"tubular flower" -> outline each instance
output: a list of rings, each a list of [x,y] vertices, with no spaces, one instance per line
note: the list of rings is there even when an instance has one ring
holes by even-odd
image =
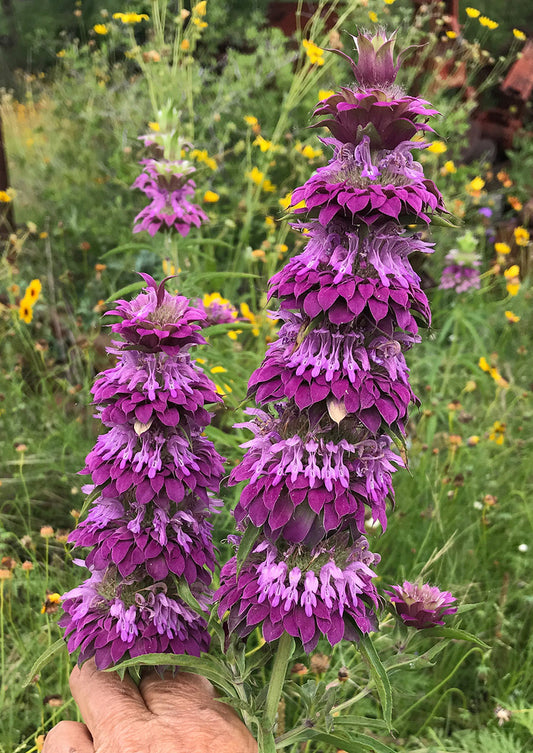
[[[312,548],[285,547],[282,554],[275,545],[263,542],[256,547],[238,574],[236,561],[234,557],[221,569],[222,584],[218,592],[221,612],[229,610],[228,629],[245,636],[261,623],[265,640],[269,642],[278,639],[284,631],[301,640],[305,651],[309,653],[314,649],[323,634],[333,646],[342,639],[354,640],[361,634],[376,629],[376,619],[371,607],[377,606],[377,593],[371,580],[375,575],[370,566],[379,562],[379,556],[368,552],[366,540],[361,536],[356,545],[346,548],[347,536],[329,540],[329,545]]]
[[[189,346],[205,342],[199,331],[205,323],[205,314],[182,297],[170,295],[148,275],[142,275],[147,287],[132,301],[119,300],[111,314],[121,318],[110,329],[123,338],[108,349],[117,359],[116,365],[98,375],[92,390],[99,418],[109,430],[98,438],[82,472],[92,475],[92,483],[83,489],[95,497],[86,519],[71,533],[69,540],[78,546],[91,548],[84,562],[77,562],[90,570],[90,579],[64,596],[61,626],[65,628],[70,652],[80,648],[79,662],[94,656],[99,669],[125,658],[153,652],[189,653],[197,655],[208,648],[209,638],[204,614],[197,614],[183,598],[185,588],[205,613],[211,598],[210,584],[215,561],[210,518],[219,505],[213,495],[218,491],[223,469],[221,458],[203,433],[211,418],[205,403],[220,402],[214,383],[191,361]]]
[[[448,614],[454,614],[458,608],[450,606],[456,600],[450,592],[440,590],[427,584],[420,584],[404,581],[403,585],[392,586],[392,591],[385,591],[394,605],[399,616],[406,625],[422,629],[444,624],[443,617]]]
[[[404,225],[430,221],[432,214],[446,211],[438,189],[411,155],[413,150],[426,147],[419,134],[432,130],[425,121],[437,112],[421,99],[405,96],[394,82],[402,57],[393,57],[394,39],[380,32],[356,37],[357,62],[348,59],[358,82],[322,99],[315,110],[319,126],[326,126],[332,135],[321,141],[334,150],[330,161],[284,199],[284,208],[291,208],[297,220],[293,225],[305,241],[304,250],[269,280],[269,298],[280,306],[275,315],[281,322],[278,339],[269,346],[263,361],[249,379],[248,393],[262,408],[250,409],[251,419],[239,426],[252,432],[243,460],[231,471],[229,484],[245,483],[234,512],[239,531],[247,531],[247,552],[230,561],[221,571],[219,616],[228,618],[228,629],[244,637],[260,624],[266,641],[277,640],[284,631],[300,639],[306,652],[312,650],[321,634],[333,645],[344,637],[353,639],[376,628],[376,595],[371,568],[380,558],[369,552],[364,534],[365,518],[370,517],[387,527],[387,501],[393,504],[392,474],[404,464],[389,435],[404,434],[409,405],[417,399],[411,389],[404,353],[419,341],[418,328],[431,320],[428,302],[408,258],[412,252],[432,253],[433,247]],[[256,541],[249,549],[252,525]]]

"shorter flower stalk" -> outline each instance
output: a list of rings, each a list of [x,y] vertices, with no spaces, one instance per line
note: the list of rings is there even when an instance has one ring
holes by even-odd
[[[119,301],[111,313],[121,318],[110,327],[122,339],[113,342],[109,352],[117,356],[117,365],[98,375],[92,391],[99,418],[109,431],[99,436],[87,458],[84,473],[91,474],[92,483],[83,489],[96,497],[86,519],[71,533],[69,540],[77,546],[91,548],[85,559],[75,562],[90,569],[90,578],[63,596],[64,614],[58,623],[64,628],[70,652],[78,650],[80,663],[94,655],[98,668],[105,668],[128,656],[167,652],[198,655],[209,647],[206,617],[211,599],[210,586],[215,559],[210,518],[219,505],[213,495],[219,490],[223,461],[203,433],[211,418],[205,404],[220,402],[213,383],[190,358],[189,346],[205,342],[200,332],[206,316],[181,296],[171,296],[148,275],[142,275],[147,287],[132,301]]]

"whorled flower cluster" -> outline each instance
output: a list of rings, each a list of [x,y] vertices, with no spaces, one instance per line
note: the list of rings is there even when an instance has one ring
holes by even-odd
[[[153,237],[158,231],[174,229],[182,236],[186,236],[193,226],[198,227],[209,219],[201,207],[190,200],[195,193],[196,186],[191,176],[195,171],[194,166],[185,160],[170,160],[161,158],[141,159],[143,171],[133,183],[132,188],[138,188],[150,199],[150,203],[135,217],[134,233],[146,231]]]
[[[244,637],[260,624],[266,641],[278,639],[284,631],[301,639],[306,652],[313,649],[322,634],[331,644],[375,630],[377,593],[372,581],[379,556],[369,552],[365,535],[365,518],[387,525],[387,501],[393,502],[392,474],[403,462],[390,437],[404,435],[409,406],[414,400],[404,353],[419,340],[418,327],[430,322],[429,304],[408,258],[413,251],[430,253],[433,247],[406,226],[429,222],[431,214],[446,211],[440,192],[411,154],[426,145],[419,135],[431,129],[425,121],[437,112],[421,99],[404,95],[394,81],[400,63],[393,58],[394,38],[379,34],[354,37],[359,60],[350,62],[358,83],[352,88],[344,88],[319,103],[315,112],[332,136],[321,140],[334,149],[332,159],[292,193],[292,207],[301,220],[292,226],[306,237],[306,248],[270,280],[270,297],[278,299],[281,329],[249,383],[249,393],[264,410],[253,409],[247,426],[255,436],[245,444],[246,456],[230,475],[230,483],[246,482],[234,513],[240,531],[254,525],[257,537],[249,555],[231,559],[222,569],[219,614],[227,618],[229,630]]]
[[[209,637],[205,616],[212,596],[209,588],[215,563],[210,517],[218,505],[213,495],[218,491],[223,468],[221,458],[203,434],[211,418],[205,404],[219,402],[213,382],[191,361],[189,346],[205,342],[199,331],[206,318],[203,312],[189,305],[187,298],[170,295],[148,275],[142,275],[148,286],[131,302],[119,301],[111,313],[121,318],[110,329],[123,339],[115,341],[109,352],[117,356],[116,366],[98,374],[92,391],[100,420],[109,431],[99,436],[92,451],[87,455],[84,473],[91,474],[92,484],[85,489],[96,497],[87,517],[72,533],[69,540],[78,546],[91,548],[84,561],[76,561],[90,570],[90,578],[63,596],[64,615],[60,619],[71,652],[80,649],[79,662],[94,656],[99,669],[125,658],[156,652],[199,654],[209,648]]]

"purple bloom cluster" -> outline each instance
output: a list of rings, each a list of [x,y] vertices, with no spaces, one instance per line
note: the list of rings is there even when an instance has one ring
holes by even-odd
[[[209,588],[215,561],[210,517],[219,504],[213,495],[218,491],[223,470],[220,456],[203,433],[211,418],[204,404],[220,401],[212,381],[190,360],[189,346],[205,342],[199,332],[205,321],[204,312],[190,306],[186,298],[170,295],[148,275],[142,275],[148,286],[131,302],[119,301],[111,313],[121,317],[110,328],[123,338],[108,350],[118,357],[116,365],[98,375],[92,390],[100,419],[109,431],[99,436],[92,451],[87,455],[84,473],[91,474],[93,483],[84,489],[97,496],[87,517],[72,533],[69,540],[80,547],[91,548],[84,561],[77,560],[92,573],[86,582],[64,595],[61,626],[65,628],[70,652],[80,649],[80,662],[94,656],[99,669],[125,658],[155,652],[199,654],[210,646],[205,613],[212,597]]]
[[[451,249],[444,259],[448,263],[443,269],[439,286],[440,289],[452,289],[458,294],[465,292],[471,289],[479,289],[481,284],[479,268],[481,264],[480,256],[474,251],[467,253],[458,249]]]
[[[457,608],[449,606],[456,600],[450,592],[444,592],[427,584],[411,583],[405,580],[403,584],[390,587],[394,590],[384,592],[390,597],[390,601],[394,603],[397,613],[406,625],[422,629],[444,624],[443,615],[456,613]]]
[[[138,188],[150,199],[150,203],[136,216],[133,231],[135,233],[145,230],[153,237],[158,231],[173,228],[183,236],[188,234],[192,226],[198,227],[204,222],[208,222],[208,217],[198,205],[190,201],[190,197],[194,195],[196,186],[190,175],[196,170],[192,165],[184,160],[170,160],[149,158],[141,161],[144,170],[133,183],[132,188]]]
[[[411,155],[426,144],[414,137],[431,129],[425,121],[437,112],[420,99],[403,95],[394,81],[399,64],[393,57],[394,39],[380,34],[354,37],[358,55],[357,63],[349,59],[358,83],[320,102],[315,111],[332,136],[321,140],[334,149],[329,165],[320,168],[291,196],[295,214],[306,217],[292,226],[306,237],[306,248],[271,279],[269,295],[280,303],[276,315],[282,322],[278,339],[269,346],[264,361],[249,380],[249,393],[263,409],[250,409],[251,420],[241,425],[253,431],[243,461],[231,472],[230,483],[246,482],[234,513],[239,530],[257,526],[257,541],[239,569],[235,557],[222,568],[219,614],[228,618],[228,629],[244,637],[260,624],[266,641],[278,639],[284,631],[301,640],[306,651],[313,650],[322,634],[332,644],[376,629],[377,593],[372,581],[379,556],[369,552],[365,534],[365,518],[387,525],[387,501],[393,502],[392,473],[404,463],[393,447],[390,434],[403,435],[410,403],[415,402],[404,353],[419,340],[418,327],[430,321],[429,305],[408,257],[414,251],[430,253],[433,246],[404,226],[429,221],[431,212],[446,212],[440,192]]]

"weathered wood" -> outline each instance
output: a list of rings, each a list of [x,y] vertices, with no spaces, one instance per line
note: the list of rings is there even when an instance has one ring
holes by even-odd
[[[15,222],[13,208],[11,203],[7,204],[0,203],[0,237],[6,238],[15,230]],[[9,186],[9,179],[8,174],[7,159],[4,147],[4,143],[1,116],[0,113],[0,191],[6,191]]]
[[[523,47],[521,57],[512,65],[500,87],[505,94],[515,97],[524,102],[528,101],[533,91],[533,40],[528,40]]]

